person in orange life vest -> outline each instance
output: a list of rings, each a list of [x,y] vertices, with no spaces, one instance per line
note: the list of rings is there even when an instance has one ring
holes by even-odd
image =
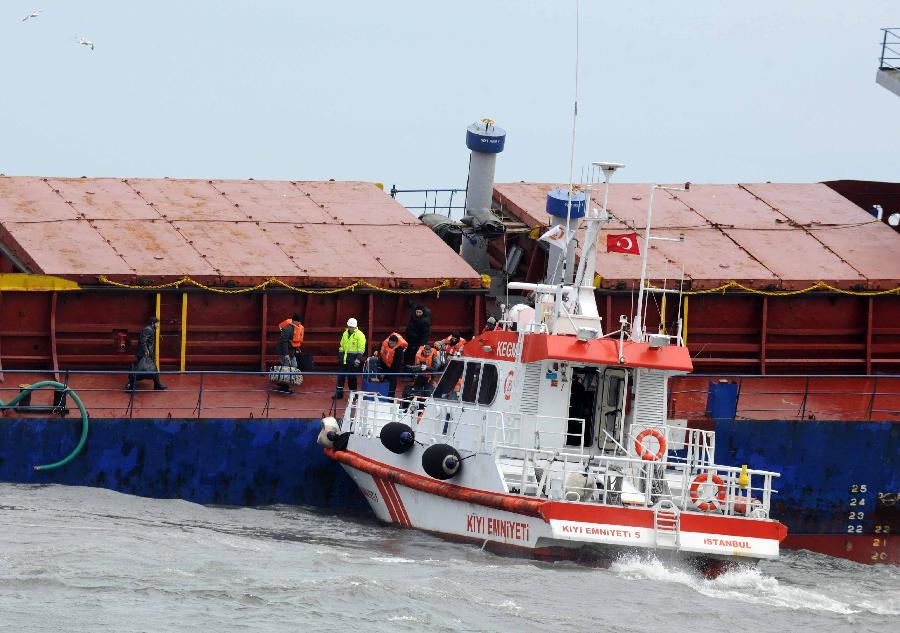
[[[298,368],[298,355],[303,341],[304,331],[300,315],[296,312],[291,319],[287,319],[278,324],[279,330],[279,338],[276,347],[280,365],[283,367]],[[279,383],[277,388],[281,391],[287,393],[294,393],[289,383]]]
[[[298,368],[297,357],[304,339],[304,327],[301,322],[301,316],[296,312],[291,319],[285,320],[278,324],[280,335],[277,345],[277,352],[282,366]]]
[[[494,316],[490,316],[487,320],[484,328],[482,333],[484,333],[495,330],[497,326],[497,322]]]
[[[451,335],[438,342],[438,347],[444,351],[449,356],[456,356],[461,352],[467,341],[463,338],[461,338],[458,332],[454,331]]]
[[[420,390],[426,388],[432,380],[432,372],[426,370],[437,370],[441,368],[441,364],[440,355],[437,349],[429,343],[425,342],[418,350],[415,356],[415,365],[421,372],[416,377],[413,386],[414,389]]]
[[[408,345],[407,341],[400,334],[393,332],[389,337],[384,340],[378,353],[379,357],[380,371],[387,373],[388,391],[388,397],[396,397],[397,373],[403,372],[404,368],[404,358]]]

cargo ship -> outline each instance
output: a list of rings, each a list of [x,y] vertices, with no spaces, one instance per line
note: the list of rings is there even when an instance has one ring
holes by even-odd
[[[560,183],[493,183],[493,167],[499,153],[473,151],[463,206],[433,202],[411,214],[400,199],[441,191],[384,190],[378,183],[26,177],[0,176],[0,356],[4,418],[0,424],[0,481],[101,486],[132,494],[234,505],[285,503],[366,510],[366,498],[315,443],[321,417],[337,410],[334,394],[337,342],[348,318],[356,317],[372,351],[392,332],[403,332],[413,305],[426,304],[433,314],[431,339],[458,332],[468,339],[481,332],[486,318],[523,299],[509,283],[539,283],[551,253],[541,237],[550,226],[545,199]],[[646,331],[681,335],[698,375],[670,379],[667,416],[691,429],[716,431],[715,459],[782,473],[773,491],[772,516],[789,528],[783,547],[799,547],[869,563],[898,563],[897,530],[900,332],[898,233],[827,184],[691,185],[689,192],[658,192],[653,224],[666,240],[650,244],[646,279],[656,288],[683,291],[682,321],[669,293],[656,294],[644,324]],[[604,325],[632,312],[641,276],[636,259],[597,248],[594,294]],[[305,349],[317,366],[293,397],[272,391],[265,373],[276,361],[277,324],[297,311],[305,317]],[[154,314],[162,320],[156,348],[167,391],[122,391],[142,328]],[[641,234],[651,184],[620,184],[609,187],[609,232]],[[49,380],[65,387],[32,392],[25,386]],[[69,454],[73,459],[56,468],[35,470]],[[71,393],[84,403],[90,419],[82,420]],[[473,208],[486,191],[490,208]]]

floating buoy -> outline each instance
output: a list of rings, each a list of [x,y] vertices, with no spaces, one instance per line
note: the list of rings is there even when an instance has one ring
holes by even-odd
[[[436,479],[443,480],[449,479],[456,475],[461,468],[461,458],[456,449],[449,445],[445,444],[434,444],[425,450],[422,457],[422,467],[428,475]]]
[[[380,440],[384,447],[396,454],[402,454],[412,448],[415,442],[415,434],[411,427],[406,424],[399,422],[389,422],[383,426],[380,432]]]

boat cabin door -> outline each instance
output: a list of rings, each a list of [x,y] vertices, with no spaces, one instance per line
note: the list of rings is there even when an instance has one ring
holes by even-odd
[[[575,446],[592,447],[594,440],[595,418],[598,402],[600,375],[597,369],[588,367],[578,367],[573,369],[573,377],[570,394],[569,409],[569,419],[566,445]],[[584,420],[583,426],[580,420]]]
[[[624,413],[629,376],[626,368],[605,368],[602,374],[600,388],[601,394],[597,418],[598,422],[597,445],[603,452],[616,452],[617,445],[624,446],[623,441]]]

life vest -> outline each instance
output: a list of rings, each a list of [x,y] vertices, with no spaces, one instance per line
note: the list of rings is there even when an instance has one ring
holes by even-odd
[[[291,346],[296,349],[300,348],[304,339],[304,326],[299,324],[293,324],[292,319],[287,319],[278,324],[279,331],[281,330],[289,325],[293,325],[293,336],[291,342]]]
[[[392,367],[395,353],[397,349],[405,349],[408,347],[408,343],[404,338],[404,337],[397,333],[392,333],[392,336],[396,336],[398,340],[396,348],[391,348],[388,343],[389,336],[382,342],[380,354],[383,364],[387,367]]]
[[[456,344],[451,344],[452,336],[449,336],[439,341],[444,344],[445,352],[449,355],[455,355],[461,352],[467,341],[463,338],[461,336]]]
[[[430,350],[431,354],[425,355],[424,350],[424,345],[417,350],[415,358],[415,365],[424,365],[428,368],[433,368],[438,357],[438,354],[433,347]]]

